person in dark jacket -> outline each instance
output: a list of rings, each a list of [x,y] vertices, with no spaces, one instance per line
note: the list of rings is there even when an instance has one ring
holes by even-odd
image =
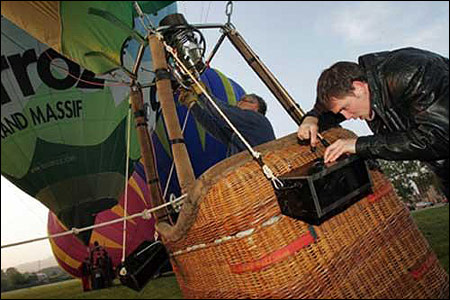
[[[298,139],[310,139],[311,145],[315,146],[317,142],[317,133],[336,125],[346,119],[361,119],[366,121],[374,135],[359,137],[355,139],[340,139],[327,148],[324,155],[325,163],[334,161],[344,154],[357,154],[366,159],[404,160],[420,160],[430,167],[441,181],[441,186],[447,198],[449,198],[449,59],[438,54],[415,48],[403,48],[398,50],[367,54],[359,57],[358,64],[351,62],[339,62],[322,72],[317,84],[317,99],[313,109],[307,114],[298,130]]]
[[[216,100],[216,103],[251,146],[256,146],[275,139],[274,131],[270,122],[265,116],[267,110],[267,106],[264,100],[256,94],[246,94],[238,101],[236,106],[228,105]],[[190,108],[195,119],[215,138],[227,146],[227,157],[233,155],[246,149],[244,145],[233,130],[232,130],[198,88],[188,90],[182,90],[179,97],[179,102]]]
[[[82,282],[83,291],[86,292],[91,290],[91,280],[90,282],[91,274],[91,264],[89,258],[90,257],[86,257],[80,266],[80,270]]]

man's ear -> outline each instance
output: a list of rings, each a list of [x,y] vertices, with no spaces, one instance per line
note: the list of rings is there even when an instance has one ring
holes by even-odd
[[[352,84],[354,89],[353,91],[356,96],[361,95],[363,93],[365,86],[366,83],[361,81],[356,80],[352,82]]]
[[[364,87],[365,83],[361,81],[356,80],[352,82],[354,88],[357,89],[355,88],[360,88]]]

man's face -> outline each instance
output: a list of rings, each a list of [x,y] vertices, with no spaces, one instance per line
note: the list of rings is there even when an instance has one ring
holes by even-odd
[[[347,119],[353,119],[370,120],[371,116],[370,96],[368,87],[367,83],[359,82],[355,81],[353,84],[354,89],[352,94],[350,94],[341,98],[332,98],[332,103],[330,111],[336,114],[340,113]]]
[[[252,97],[245,96],[237,103],[237,107],[244,110],[250,110],[258,112],[259,106],[259,104],[257,100]]]

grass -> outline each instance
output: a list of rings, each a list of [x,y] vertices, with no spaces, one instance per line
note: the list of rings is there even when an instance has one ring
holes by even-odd
[[[437,256],[441,264],[449,274],[449,204],[442,207],[432,208],[411,212],[416,223],[430,244]]]
[[[137,292],[119,284],[119,281],[115,281],[114,287],[88,292],[82,292],[81,281],[77,279],[69,280],[64,282],[30,288],[3,293],[1,295],[1,299],[182,299],[182,295],[174,275],[163,277],[150,281],[147,285],[141,292]]]
[[[136,292],[126,287],[120,285],[118,282],[112,288],[83,293],[80,280],[72,280],[55,284],[24,289],[0,294],[2,299],[182,299],[182,295],[174,275],[160,278],[150,281],[144,289],[140,292]],[[449,271],[449,205],[446,206],[421,210],[413,212],[412,215],[424,235],[437,255],[441,263],[448,273]]]

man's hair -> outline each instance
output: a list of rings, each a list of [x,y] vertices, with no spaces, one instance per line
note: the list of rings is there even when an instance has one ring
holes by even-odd
[[[341,98],[350,94],[352,94],[354,89],[352,83],[355,81],[360,81],[367,82],[365,74],[362,68],[357,63],[344,61],[342,62],[338,62],[322,72],[319,78],[317,86],[317,93],[316,108],[322,111],[329,111],[331,103],[331,98]]]
[[[263,115],[265,115],[267,111],[267,105],[264,99],[261,97],[257,95],[252,93],[253,94],[247,94],[242,97],[243,98],[252,98],[257,100],[259,105],[258,106],[258,112],[262,114]]]

